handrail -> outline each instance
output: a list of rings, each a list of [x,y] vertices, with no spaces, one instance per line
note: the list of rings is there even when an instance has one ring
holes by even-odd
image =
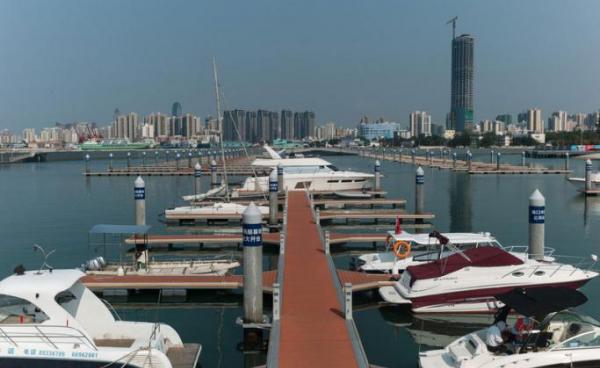
[[[101,298],[100,299],[114,316],[115,316],[117,320],[121,321],[122,319],[116,310],[112,305],[112,304],[105,299]]]
[[[70,326],[48,325],[22,324],[5,324],[0,330],[5,337],[15,346],[19,346],[13,338],[30,338],[34,337],[39,338],[43,341],[45,341],[51,345],[56,349],[58,348],[53,340],[73,338],[83,342],[94,350],[97,350],[96,345],[84,334],[80,330]],[[6,327],[30,328],[35,329],[39,333],[12,333],[5,331]],[[45,333],[42,329],[55,328],[66,329],[77,332],[77,334],[69,334]]]

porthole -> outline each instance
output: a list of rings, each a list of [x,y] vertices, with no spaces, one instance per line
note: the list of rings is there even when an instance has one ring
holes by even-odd
[[[520,277],[524,275],[524,273],[520,271],[515,271],[517,272],[513,272],[512,275],[516,277]]]
[[[539,276],[541,276],[545,274],[545,272],[541,270],[537,271],[534,273],[534,275]]]

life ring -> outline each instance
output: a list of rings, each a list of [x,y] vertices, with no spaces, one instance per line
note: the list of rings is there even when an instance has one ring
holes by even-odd
[[[393,244],[392,249],[397,258],[401,259],[405,259],[406,258],[410,255],[411,250],[411,246],[409,242],[401,240],[400,240],[398,241],[397,241]]]

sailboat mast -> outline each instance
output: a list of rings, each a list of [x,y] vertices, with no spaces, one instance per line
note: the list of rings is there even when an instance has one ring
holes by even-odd
[[[217,123],[219,131],[219,138],[221,151],[222,167],[224,179],[224,183],[226,187],[226,196],[229,197],[229,191],[227,187],[228,183],[227,171],[225,159],[223,137],[223,122],[221,116],[221,104],[219,86],[217,68],[216,64],[216,60],[213,56],[213,68],[215,88],[216,101],[217,115]]]

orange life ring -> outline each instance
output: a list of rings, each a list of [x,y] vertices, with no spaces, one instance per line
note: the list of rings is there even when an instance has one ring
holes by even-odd
[[[411,250],[411,246],[409,242],[401,240],[400,240],[398,241],[397,241],[393,244],[392,249],[397,258],[401,259],[405,259],[406,258],[410,255]]]

